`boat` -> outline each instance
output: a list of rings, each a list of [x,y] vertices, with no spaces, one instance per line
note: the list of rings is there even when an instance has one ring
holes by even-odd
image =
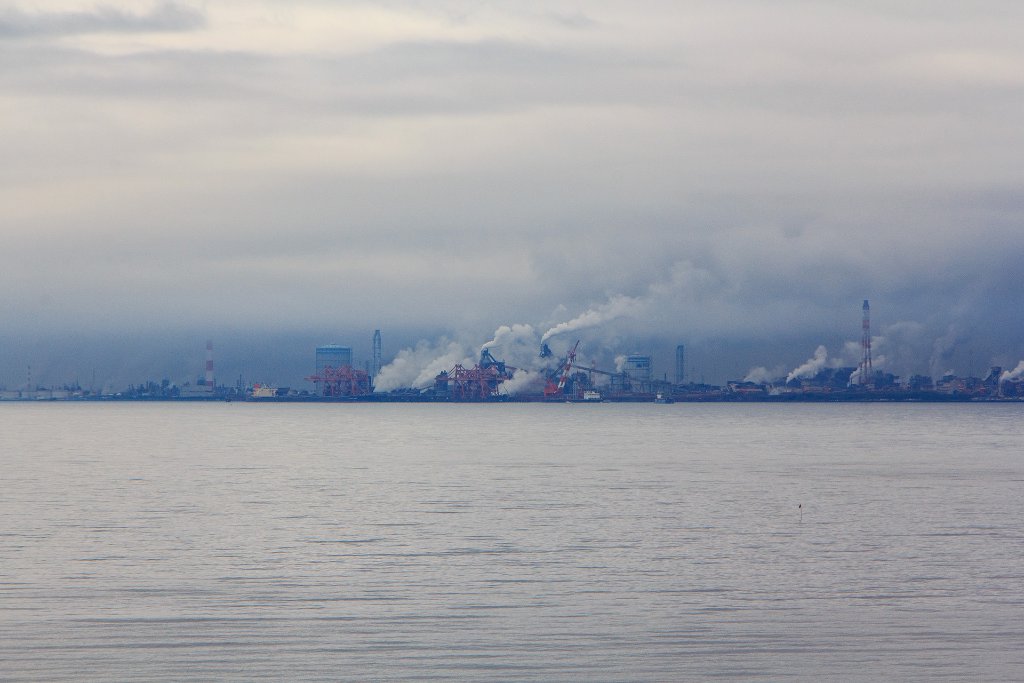
[[[661,404],[670,404],[674,403],[674,399],[672,397],[659,392],[655,395],[654,403]]]

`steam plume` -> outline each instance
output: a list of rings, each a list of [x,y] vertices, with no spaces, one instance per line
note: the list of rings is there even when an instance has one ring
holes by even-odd
[[[559,324],[545,332],[540,341],[545,342],[555,335],[596,326],[613,319],[627,314],[640,303],[639,299],[623,295],[618,295],[613,297],[605,304],[588,310],[571,320]]]
[[[1021,360],[1013,370],[1008,371],[1004,371],[1000,377],[999,382],[1001,383],[1009,381],[1016,381],[1024,377],[1024,360]]]
[[[525,390],[537,388],[542,384],[544,376],[543,372],[519,369],[515,373],[512,379],[505,381],[502,385],[502,390],[510,395],[515,395]]]
[[[784,370],[780,367],[770,370],[762,365],[751,369],[743,379],[744,382],[751,382],[759,384],[766,384],[771,383],[776,379],[782,376]]]
[[[787,383],[795,379],[813,376],[825,367],[828,357],[828,353],[825,345],[819,345],[814,353],[813,357],[789,373],[786,379]]]
[[[491,340],[482,345],[481,350],[495,349],[496,355],[512,366],[518,368],[527,368],[534,367],[537,359],[539,343],[537,330],[528,324],[512,324],[498,327]]]
[[[451,369],[455,364],[472,365],[475,361],[466,354],[466,350],[460,343],[442,341],[436,346],[424,341],[419,342],[415,348],[404,349],[398,353],[393,361],[381,369],[375,381],[374,391],[384,392],[404,387],[424,388],[431,385],[436,375],[442,371]]]

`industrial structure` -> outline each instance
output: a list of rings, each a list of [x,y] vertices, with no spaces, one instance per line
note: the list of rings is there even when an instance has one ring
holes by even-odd
[[[212,391],[215,386],[213,353],[213,344],[212,340],[207,340],[206,345],[205,385]]]
[[[623,367],[623,372],[633,379],[642,382],[650,382],[652,378],[652,356],[638,353],[627,355]]]
[[[508,367],[505,363],[494,358],[489,349],[482,349],[479,363],[472,368],[466,368],[458,363],[450,371],[443,371],[436,376],[434,384],[434,395],[443,400],[466,401],[482,401],[502,397],[501,388],[503,383],[512,378],[515,368]]]
[[[379,329],[374,330],[372,345],[372,361],[370,371],[371,380],[375,380],[379,373],[382,366],[382,352],[381,333]]]
[[[724,387],[686,381],[684,344],[676,345],[674,382],[656,379],[652,354],[636,353],[617,357],[617,371],[601,370],[595,361],[585,358],[579,339],[560,358],[542,341],[539,358],[528,363],[529,371],[515,368],[493,355],[498,347],[490,343],[480,350],[479,362],[469,368],[460,363],[434,376],[431,384],[374,392],[374,378],[382,369],[381,333],[375,329],[372,341],[372,359],[361,369],[354,368],[352,347],[332,344],[315,347],[315,373],[305,378],[314,385],[313,391],[260,384],[245,385],[240,375],[236,387],[216,386],[212,340],[206,340],[205,372],[182,384],[149,380],[119,391],[91,388],[84,390],[76,383],[48,387],[36,386],[30,365],[24,389],[0,387],[0,400],[222,400],[313,401],[545,401],[554,402],[631,401],[669,403],[676,401],[1024,401],[1024,360],[1009,371],[994,365],[985,377],[959,377],[950,372],[939,379],[917,374],[905,379],[873,367],[869,300],[864,299],[859,364],[841,367],[825,362],[827,354],[822,346],[813,360],[784,378],[730,381]]]
[[[315,366],[317,374],[321,374],[327,367],[339,368],[353,365],[353,356],[351,347],[334,344],[329,344],[316,347],[315,354],[316,363]]]
[[[685,378],[685,349],[683,343],[676,346],[675,369],[675,374],[674,381],[675,385],[683,385]]]
[[[205,348],[205,359],[204,374],[198,377],[194,384],[186,383],[178,389],[178,397],[184,399],[209,399],[216,398],[217,394],[214,371],[213,346],[212,340],[207,340]]]
[[[870,310],[869,302],[866,298],[863,302],[862,333],[861,347],[862,349],[862,359],[859,368],[859,385],[868,386],[873,379],[873,373],[871,351]]]
[[[363,370],[356,369],[349,365],[338,367],[326,366],[314,375],[306,377],[306,381],[312,382],[316,388],[316,395],[325,398],[351,398],[369,395],[372,391],[369,375]]]
[[[569,376],[576,359],[576,353],[580,343],[578,339],[574,346],[547,377],[543,393],[545,399],[559,398],[565,398],[567,394],[574,397],[577,393],[574,385],[569,383]],[[544,358],[552,355],[550,348],[546,344],[542,344],[540,356]]]
[[[668,381],[658,381],[653,378],[651,355],[633,354],[622,360],[622,369],[616,372],[599,369],[594,362],[587,364],[576,360],[580,342],[578,341],[553,369],[548,371],[543,393],[543,400],[587,401],[611,400],[616,401],[639,401],[654,400],[658,395],[669,396],[674,388]],[[553,356],[547,345],[542,345],[541,358]]]
[[[335,399],[352,398],[370,395],[372,391],[372,385],[369,374],[363,370],[355,369],[352,365],[352,347],[331,344],[316,347],[315,357],[316,363],[316,373],[304,379],[313,383],[317,397]]]

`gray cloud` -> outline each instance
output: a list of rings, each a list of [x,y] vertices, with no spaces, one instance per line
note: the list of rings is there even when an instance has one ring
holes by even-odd
[[[119,33],[189,31],[202,27],[205,23],[204,14],[190,7],[171,2],[158,4],[147,13],[136,13],[125,11],[109,5],[101,5],[89,11],[39,12],[28,12],[12,9],[0,10],[0,38],[23,38],[115,32]]]

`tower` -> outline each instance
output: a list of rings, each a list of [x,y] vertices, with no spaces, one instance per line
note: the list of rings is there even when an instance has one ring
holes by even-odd
[[[214,375],[213,354],[213,345],[212,340],[208,340],[206,344],[206,356],[205,379],[205,385],[212,391],[215,385]]]
[[[865,299],[863,303],[862,338],[861,344],[862,348],[862,358],[859,379],[861,385],[868,385],[873,374],[871,352],[870,311],[869,301]]]
[[[685,349],[683,343],[676,346],[675,375],[675,384],[679,385],[683,384],[685,377],[685,366],[684,362],[685,358]]]
[[[370,372],[371,378],[376,378],[380,371],[382,363],[382,354],[381,333],[379,329],[374,331],[373,340],[373,357]]]

